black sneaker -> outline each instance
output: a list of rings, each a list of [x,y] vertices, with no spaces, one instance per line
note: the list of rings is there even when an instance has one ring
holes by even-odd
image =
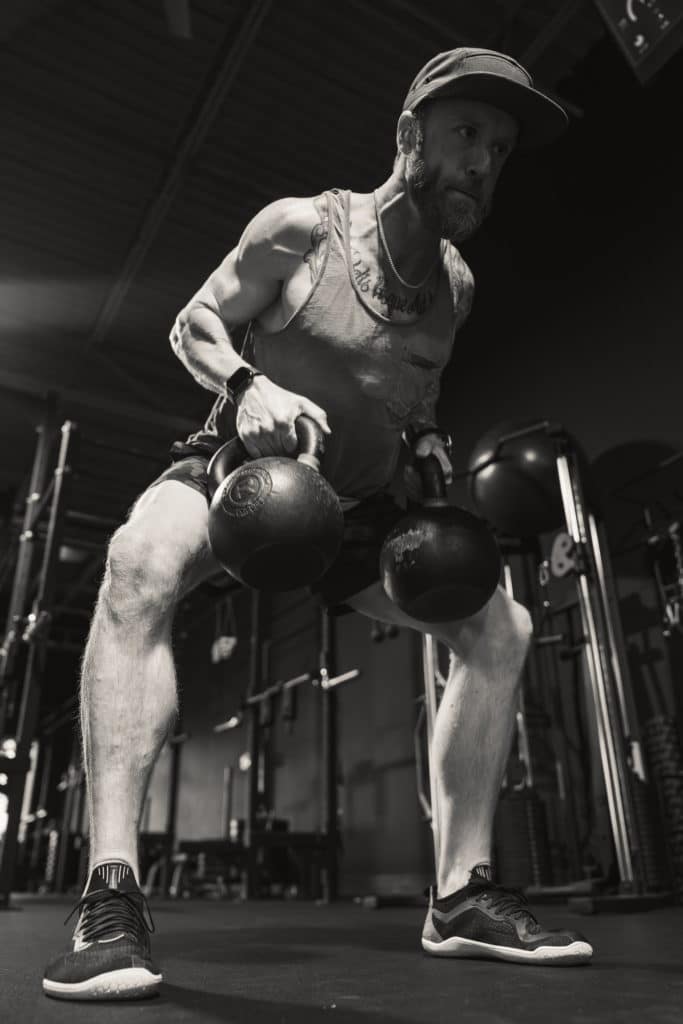
[[[148,907],[130,866],[121,860],[97,865],[92,872],[84,895],[64,923],[80,910],[78,921],[72,940],[72,949],[49,962],[43,980],[43,990],[47,995],[58,998],[80,1000],[143,998],[157,993],[162,977],[151,960],[149,934],[155,929]]]
[[[593,951],[591,946],[579,933],[572,931],[548,931],[541,926],[529,908],[526,898],[517,890],[504,888],[489,880],[490,868],[485,864],[471,871],[469,883],[462,889],[449,896],[438,899],[435,888],[431,888],[429,908],[422,936],[422,948],[433,956],[487,958],[512,962],[562,966],[590,963]]]

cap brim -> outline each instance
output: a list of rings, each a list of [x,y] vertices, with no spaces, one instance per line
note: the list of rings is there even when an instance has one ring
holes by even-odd
[[[568,116],[561,106],[542,93],[530,87],[501,76],[483,72],[471,72],[431,91],[427,90],[417,98],[416,106],[425,100],[450,96],[470,99],[488,103],[508,113],[518,121],[520,126],[519,147],[532,148],[553,142],[567,130]]]

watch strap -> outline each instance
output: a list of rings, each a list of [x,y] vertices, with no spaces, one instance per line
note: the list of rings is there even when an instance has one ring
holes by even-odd
[[[263,373],[249,366],[241,366],[225,381],[224,387],[227,398],[234,404],[238,398],[251,383],[255,377]]]

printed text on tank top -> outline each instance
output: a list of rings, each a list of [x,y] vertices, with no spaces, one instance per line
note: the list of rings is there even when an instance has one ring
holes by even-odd
[[[354,287],[360,301],[375,315],[394,324],[415,324],[432,305],[439,286],[443,264],[442,249],[418,288],[406,288],[393,271],[388,254],[380,238],[378,213],[373,196],[352,196],[346,243],[347,258]]]
[[[420,288],[406,288],[395,278],[380,241],[374,201],[371,195],[350,195],[349,219],[346,225],[345,250],[353,289],[363,305],[378,318],[394,324],[414,324],[425,314],[434,301],[443,271],[443,258],[435,259],[431,272]],[[309,246],[300,258],[293,262],[292,274],[283,284],[278,300],[258,317],[261,327],[271,335],[286,328],[306,301],[321,272],[328,242],[329,214],[326,196],[321,194],[310,202],[314,210]],[[442,244],[440,256],[444,257]]]

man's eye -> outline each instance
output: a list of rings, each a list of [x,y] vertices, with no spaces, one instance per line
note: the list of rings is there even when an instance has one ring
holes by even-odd
[[[476,130],[472,126],[468,125],[463,125],[458,127],[457,131],[466,139],[470,139],[474,138],[476,134]]]
[[[509,149],[508,145],[504,144],[494,144],[494,152],[499,156],[503,157],[508,155]]]

